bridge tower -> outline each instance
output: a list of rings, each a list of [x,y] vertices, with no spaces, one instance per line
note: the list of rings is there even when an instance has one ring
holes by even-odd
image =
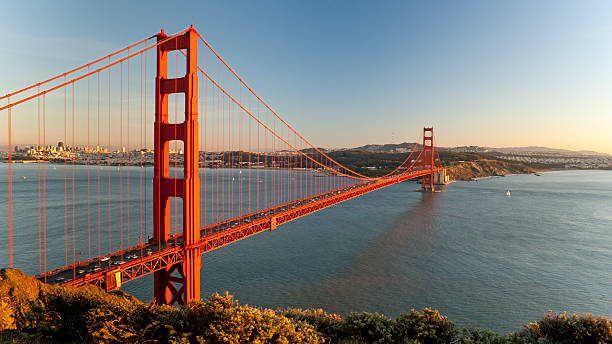
[[[199,239],[200,227],[200,214],[198,119],[197,35],[193,26],[180,36],[169,39],[163,31],[157,35],[158,42],[164,42],[157,46],[157,72],[155,94],[154,154],[154,186],[153,190],[154,214],[154,240],[162,247],[170,245],[170,205],[172,196],[182,198],[183,232],[183,241],[180,248],[183,255],[183,261],[172,266],[154,273],[154,291],[155,299],[158,304],[184,304],[191,300],[200,299],[200,283],[201,251],[193,246]],[[181,140],[184,146],[183,178],[171,178],[169,172],[169,143],[174,140]],[[168,79],[168,51],[183,50],[186,54],[186,73],[184,77]],[[177,93],[184,93],[185,117],[182,123],[170,123],[168,117],[168,96]]]
[[[423,166],[422,165],[423,170],[432,170],[434,167],[434,146],[433,127],[425,127],[423,130],[423,156],[422,160]],[[424,191],[428,189],[432,191],[434,190],[434,173],[422,176],[422,187]]]

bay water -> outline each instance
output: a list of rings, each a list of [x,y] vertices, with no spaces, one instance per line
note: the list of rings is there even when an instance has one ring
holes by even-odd
[[[415,192],[419,185],[413,182],[406,182],[364,195],[206,254],[202,263],[202,297],[229,290],[241,303],[272,308],[298,307],[305,308],[322,308],[329,312],[342,314],[365,311],[382,313],[393,318],[413,308],[431,307],[448,316],[460,327],[479,327],[501,332],[513,331],[549,311],[591,312],[598,315],[612,316],[612,171],[561,171],[530,175],[518,175],[452,183],[438,193]],[[30,275],[39,272],[37,165],[13,164],[13,213],[14,265]],[[64,166],[50,164],[45,167],[50,171],[59,169],[57,178],[47,178],[48,220],[64,216]],[[8,267],[7,164],[0,164],[0,265]],[[47,244],[49,266],[62,264],[65,258],[64,220],[54,227],[49,224]],[[123,289],[144,301],[152,300],[152,276],[146,277],[124,284]],[[97,220],[96,215],[77,213],[77,228]],[[151,183],[149,179],[144,188],[145,207],[151,208]],[[150,211],[143,218],[144,235],[151,233],[152,217]],[[136,210],[140,201],[137,187],[131,199]],[[119,220],[114,216],[103,220],[102,227]],[[97,233],[93,232],[93,253],[97,252]],[[139,240],[140,232],[131,235],[132,244]],[[139,216],[133,219],[135,228],[140,227]],[[139,177],[139,168],[133,168],[132,174]],[[153,177],[149,167],[146,178]],[[118,238],[113,232],[114,245]],[[79,233],[81,243],[86,239]]]

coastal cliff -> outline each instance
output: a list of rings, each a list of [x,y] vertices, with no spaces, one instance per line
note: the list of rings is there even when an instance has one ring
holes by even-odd
[[[447,173],[451,180],[462,180],[460,181],[472,180],[479,178],[495,176],[503,176],[511,174],[524,174],[538,172],[538,170],[522,163],[512,162],[500,160],[480,159],[479,160],[467,161],[461,161],[457,162],[452,165],[447,167]]]

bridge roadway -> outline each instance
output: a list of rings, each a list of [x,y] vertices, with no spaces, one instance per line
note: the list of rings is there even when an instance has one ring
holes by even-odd
[[[88,283],[110,290],[120,287],[124,283],[153,272],[166,268],[183,261],[184,253],[184,248],[182,244],[182,233],[172,237],[165,243],[150,242],[68,266],[60,268],[35,276],[38,280],[51,284],[56,284],[80,286]],[[266,230],[273,230],[279,225],[347,200],[381,188],[407,180],[442,171],[442,167],[431,170],[414,171],[386,179],[368,181],[320,194],[314,196],[224,221],[201,228],[201,238],[195,246],[205,253]]]

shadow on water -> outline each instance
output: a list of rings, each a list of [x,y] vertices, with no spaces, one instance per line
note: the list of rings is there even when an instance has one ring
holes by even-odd
[[[435,240],[435,221],[436,197],[430,193],[421,193],[421,199],[417,206],[413,207],[398,215],[393,224],[375,240],[370,243],[356,258],[355,264],[349,269],[352,271],[358,271],[364,267],[370,268],[374,271],[379,271],[389,268],[390,265],[397,264],[397,258],[402,256],[409,251],[413,251],[418,248],[424,248],[431,245],[432,241]]]
[[[389,227],[356,253],[351,263],[345,267],[343,272],[317,281],[314,285],[302,289],[296,296],[301,299],[317,299],[318,303],[325,305],[327,311],[343,313],[349,310],[372,311],[388,310],[385,315],[395,316],[414,307],[413,300],[417,300],[419,296],[423,295],[428,286],[415,276],[418,272],[410,268],[421,263],[424,255],[434,254],[434,243],[437,235],[434,215],[437,207],[437,195],[422,193],[418,202],[413,206],[396,216]],[[355,309],[355,304],[361,305]]]

